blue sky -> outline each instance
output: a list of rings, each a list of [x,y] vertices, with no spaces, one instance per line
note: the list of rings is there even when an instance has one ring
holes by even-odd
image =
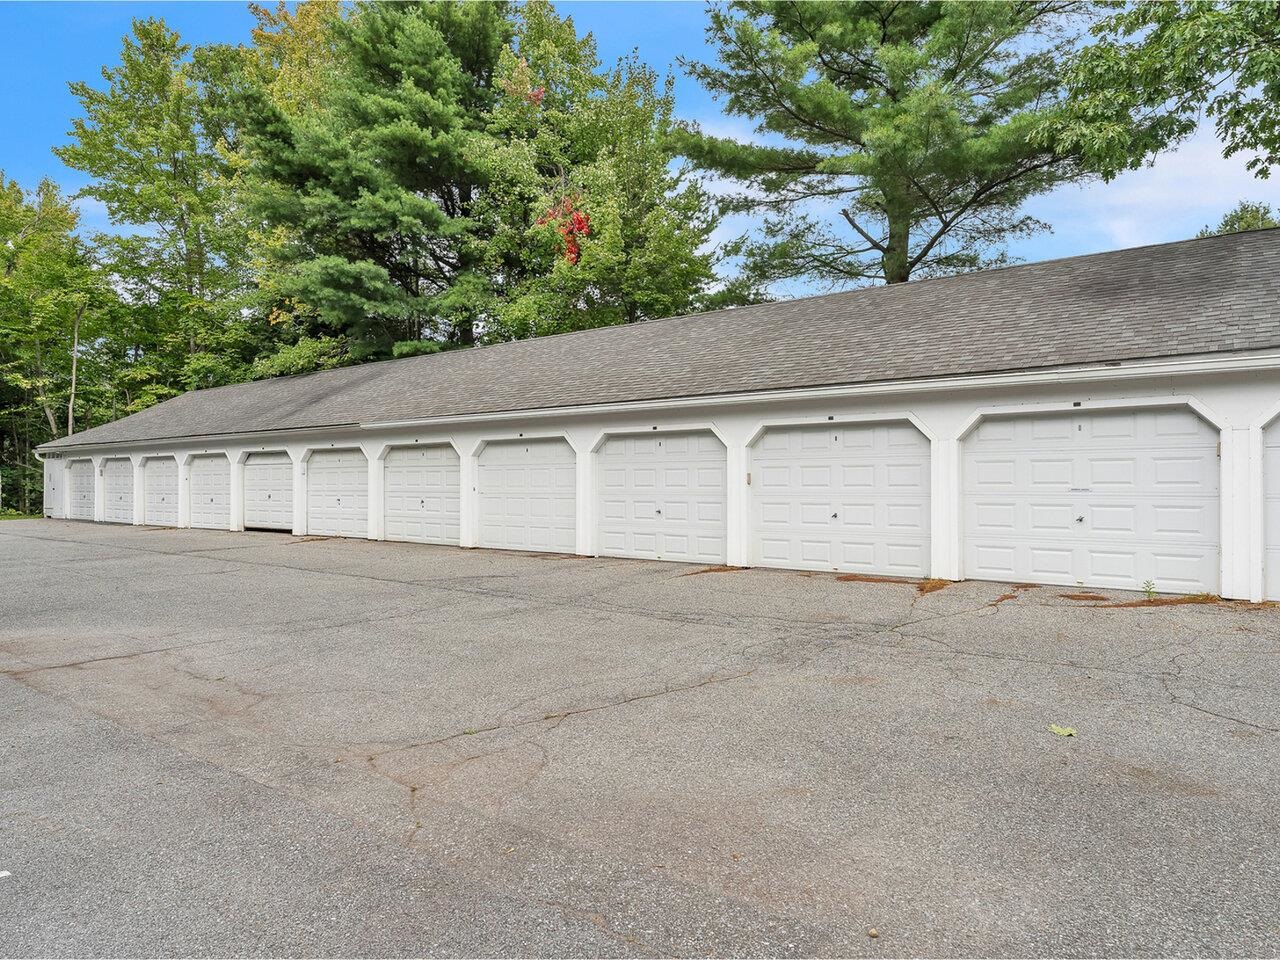
[[[253,20],[243,2],[0,3],[0,131],[0,170],[28,188],[47,175],[72,192],[85,183],[81,175],[62,166],[50,149],[64,141],[77,105],[65,86],[72,79],[98,81],[101,66],[116,62],[121,39],[135,16],[161,16],[190,43],[245,42]],[[1150,167],[1124,175],[1112,183],[1066,188],[1031,201],[1026,211],[1054,226],[1053,232],[1019,241],[1009,252],[1023,260],[1035,260],[1184,238],[1217,219],[1240,198],[1280,205],[1280,178],[1259,182],[1244,170],[1244,159],[1224,160],[1210,129],[1204,130]],[[603,59],[610,61],[633,50],[660,71],[676,73],[677,113],[720,132],[749,131],[747,121],[724,117],[710,96],[674,66],[677,56],[710,57],[703,35],[703,4],[692,0],[612,2],[560,0],[556,9],[572,15],[579,28],[594,33]],[[94,229],[108,227],[103,211],[84,207],[84,227]]]

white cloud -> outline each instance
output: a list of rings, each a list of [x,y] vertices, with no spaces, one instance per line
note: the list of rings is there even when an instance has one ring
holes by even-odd
[[[754,122],[746,119],[720,114],[713,114],[691,118],[698,126],[702,133],[719,138],[731,139],[739,142],[762,145],[766,143],[767,138],[756,131]]]
[[[1267,203],[1280,208],[1280,179],[1261,180],[1245,169],[1248,154],[1224,159],[1221,146],[1210,126],[1203,126],[1175,150],[1159,156],[1151,166],[1123,174],[1110,183],[1097,183],[1062,188],[1026,204],[1027,212],[1054,225],[1053,235],[1031,238],[1016,245],[1010,252],[1029,260],[1171,241],[1190,237],[1207,224],[1214,224],[1241,200]]]

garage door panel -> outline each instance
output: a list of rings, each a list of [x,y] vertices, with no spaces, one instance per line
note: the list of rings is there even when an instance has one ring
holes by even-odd
[[[1132,458],[1087,458],[1084,481],[1087,486],[1097,487],[1132,489],[1138,485],[1138,468],[1136,460]]]
[[[971,515],[971,520],[966,529],[990,532],[994,531],[1011,532],[1016,529],[1016,519],[1017,509],[1015,505],[1008,503],[977,502],[968,506],[967,510]]]
[[[1073,484],[1075,463],[1069,459],[1043,458],[1033,458],[1027,465],[1028,485],[1037,488],[1050,488],[1056,490]],[[1012,474],[1016,485],[1018,478],[1018,471],[1015,464]]]
[[[105,461],[103,466],[104,498],[104,521],[109,522],[131,524],[134,519],[134,471],[132,461],[117,458]]]
[[[904,490],[917,491],[923,489],[927,484],[928,462],[916,462],[908,463],[891,463],[886,466],[885,486],[891,490]]]
[[[966,576],[1138,589],[1150,579],[1162,590],[1215,591],[1218,580],[1219,469],[1216,430],[1194,416],[1152,411],[1126,411],[1080,415],[1059,414],[984,423],[964,442],[962,514]]]
[[[434,445],[396,448],[388,452],[384,465],[384,534],[387,539],[405,541],[456,545],[459,541],[460,523],[460,459],[451,445]]]
[[[190,463],[190,526],[198,528],[228,529],[230,524],[230,463],[226,456],[194,456]]]
[[[144,523],[149,525],[170,526],[178,526],[178,470],[176,462],[172,457],[146,459],[143,468],[144,492]]]
[[[887,561],[887,566],[890,572],[906,575],[917,575],[918,571],[928,568],[929,561],[926,544],[916,540],[909,540],[899,542],[891,541],[886,544],[885,550]]]
[[[325,450],[313,453],[307,463],[307,532],[313,535],[347,537],[366,537],[368,533],[368,463],[360,450]]]
[[[1072,503],[1029,503],[1026,510],[1028,532],[1035,534],[1045,534],[1071,531],[1074,520]]]
[[[293,510],[294,470],[292,458],[286,452],[260,452],[248,455],[244,467],[244,523],[247,528],[268,529],[292,531],[294,525]]]
[[[972,575],[979,578],[983,577],[1012,580],[1016,578],[1017,558],[1017,549],[1009,545],[997,545],[979,542],[970,542]]]
[[[723,562],[726,554],[726,449],[716,436],[708,432],[609,437],[597,453],[600,466],[597,494],[598,516],[598,550],[606,555],[689,561]]]
[[[972,469],[974,484],[981,489],[988,489],[1000,487],[1012,488],[1018,484],[1017,466],[1012,459],[998,459],[978,458],[973,462]]]
[[[1215,484],[1218,471],[1218,460],[1216,456],[1206,455],[1194,457],[1157,457],[1153,459],[1152,472],[1154,483],[1165,488],[1199,489],[1208,484]]]
[[[752,489],[752,550],[756,563],[777,566],[923,576],[929,568],[929,442],[910,424],[891,423],[868,425],[825,425],[770,428],[752,449],[752,468],[760,483]]]
[[[62,497],[65,479],[63,465],[60,460],[46,460],[44,467],[44,482],[43,511],[46,516],[58,518],[63,517],[64,505]]]
[[[797,542],[798,548],[797,554],[804,563],[820,564],[825,567],[833,564],[833,551],[835,544],[830,540],[800,538]],[[791,545],[789,541],[768,539],[762,541],[762,556],[766,559],[783,563],[792,558],[789,549]],[[849,541],[842,541],[842,546],[847,545]]]
[[[1183,409],[1179,410],[1158,411],[1153,414],[1155,436],[1162,437],[1183,437],[1194,438],[1202,435],[1204,424],[1200,417],[1190,410]]]
[[[1096,533],[1107,535],[1137,535],[1136,508],[1132,506],[1090,506],[1088,513],[1089,528]],[[1066,508],[1057,529],[1070,530],[1070,509]]]
[[[478,474],[480,521],[480,545],[487,547],[572,553],[576,548],[576,453],[563,438],[497,442],[487,444],[480,454]]]
[[[885,525],[892,530],[917,533],[922,535],[927,525],[927,518],[925,506],[919,503],[901,504],[887,503],[883,505],[885,516]],[[868,515],[868,519],[873,519],[873,512]]]
[[[1264,504],[1263,540],[1264,546],[1264,596],[1268,599],[1280,599],[1280,421],[1272,423],[1264,432],[1263,466]]]
[[[1054,579],[1070,576],[1073,564],[1075,551],[1071,549],[1054,548],[1032,545],[1026,547],[1030,560],[1029,569],[1033,576]],[[1108,555],[1096,551],[1089,555],[1106,564]]]
[[[70,483],[70,507],[68,515],[70,519],[94,520],[95,482],[95,470],[91,460],[77,460],[69,463]]]
[[[796,479],[798,486],[811,491],[831,491],[836,489],[835,474],[838,469],[842,471],[841,484],[846,488],[869,486],[874,475],[870,469],[861,467],[851,466],[836,467],[830,464],[802,464],[796,467]],[[791,485],[792,471],[786,467],[771,469],[770,473],[776,472],[774,479],[774,485],[785,490]]]

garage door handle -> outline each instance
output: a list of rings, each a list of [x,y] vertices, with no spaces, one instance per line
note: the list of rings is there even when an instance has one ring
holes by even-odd
[[[662,510],[660,509],[656,509],[655,512],[656,514],[660,515],[662,512]]]
[[[832,519],[834,519],[838,518],[838,513],[833,513],[832,515]]]
[[[1079,523],[1083,523],[1085,519],[1083,515],[1077,516],[1077,517],[1075,522],[1079,524]]]

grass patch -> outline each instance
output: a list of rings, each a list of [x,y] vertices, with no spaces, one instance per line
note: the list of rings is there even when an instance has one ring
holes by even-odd
[[[1110,608],[1132,608],[1195,605],[1204,605],[1219,604],[1224,602],[1220,596],[1206,593],[1187,595],[1151,597],[1138,600],[1100,604],[1098,606]]]
[[[911,583],[912,581],[905,578],[888,576],[854,573],[839,575],[834,579],[840,582],[890,583]]]

